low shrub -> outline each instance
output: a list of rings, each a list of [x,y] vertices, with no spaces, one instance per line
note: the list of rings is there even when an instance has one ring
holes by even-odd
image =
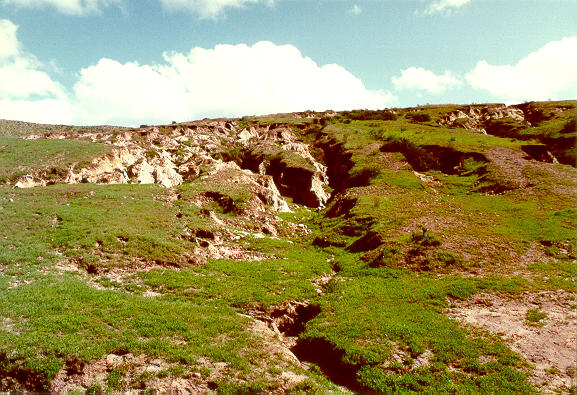
[[[395,137],[387,137],[380,149],[383,152],[401,152],[414,169],[418,171],[427,171],[441,168],[441,165],[436,157],[429,152],[407,139],[402,137],[401,138]]]
[[[374,110],[376,111],[368,110],[361,110],[345,111],[340,114],[345,117],[349,119],[356,120],[386,120],[384,121],[392,120],[396,120],[397,117],[396,114],[388,110],[384,109],[385,110]]]
[[[412,113],[407,113],[404,118],[411,120],[412,122],[416,122],[420,123],[429,122],[431,121],[431,118],[429,114],[425,113],[415,112],[417,113],[410,112]]]

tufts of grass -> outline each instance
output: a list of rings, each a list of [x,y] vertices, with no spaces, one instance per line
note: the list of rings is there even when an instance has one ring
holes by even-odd
[[[0,137],[0,182],[16,178],[20,176],[42,170],[51,169],[56,172],[60,171],[65,177],[67,168],[74,163],[89,161],[96,156],[103,155],[111,151],[111,146],[82,140],[51,139],[26,140],[13,137]]]
[[[547,318],[547,314],[540,311],[536,309],[529,309],[526,313],[525,319],[526,323],[532,326],[542,326],[546,323],[542,322]]]
[[[322,251],[305,249],[282,240],[266,239],[253,240],[258,246],[259,251],[273,254],[278,258],[256,261],[211,260],[208,264],[193,269],[176,271],[170,270],[155,270],[139,273],[138,276],[145,285],[159,292],[186,298],[187,300],[199,302],[203,300],[221,300],[235,307],[269,306],[292,300],[312,299],[317,295],[311,280],[329,272],[331,268],[327,261],[327,254]]]
[[[36,134],[47,134],[56,132],[68,134],[77,133],[104,133],[116,133],[129,130],[133,130],[131,128],[115,126],[76,126],[64,125],[42,124],[18,121],[6,120],[0,119],[0,136],[7,137],[24,137]]]
[[[186,265],[190,258],[185,241],[179,237],[185,232],[185,225],[194,228],[203,226],[200,217],[177,218],[178,208],[161,200],[169,191],[154,185],[146,186],[124,185],[99,186],[91,185],[79,185],[77,186],[52,186],[47,191],[64,195],[66,203],[56,209],[57,222],[47,235],[52,245],[65,251],[68,256],[76,260],[84,267],[93,271],[99,271],[98,266],[114,266],[131,264],[135,260],[156,261],[174,265]],[[67,195],[66,191],[74,191],[74,195]]]
[[[430,234],[427,234],[427,228],[421,225],[422,233],[414,232],[411,235],[411,242],[420,246],[425,247],[432,247],[441,245],[440,239],[434,235]]]
[[[525,366],[523,360],[498,341],[494,339],[468,333],[442,314],[448,296],[463,298],[487,288],[506,289],[510,287],[507,279],[497,279],[485,283],[458,277],[448,277],[442,280],[431,279],[410,275],[405,271],[378,269],[381,274],[363,275],[357,270],[356,276],[331,284],[330,292],[321,299],[321,314],[309,322],[302,339],[322,339],[338,350],[343,362],[357,372],[357,380],[360,385],[375,391],[415,391],[427,388],[437,391],[482,391],[487,388],[514,388],[507,384],[510,379],[520,388],[531,389],[523,373],[517,371]],[[427,350],[433,355],[427,364],[420,368],[413,367],[414,361]],[[483,365],[478,362],[480,356],[492,356],[497,362]],[[390,364],[402,355],[400,365]]]
[[[194,364],[198,357],[205,356],[216,361],[229,361],[239,369],[247,368],[246,362],[239,355],[242,349],[250,346],[250,337],[245,329],[246,319],[237,315],[231,308],[218,303],[207,301],[200,305],[174,300],[156,300],[114,291],[93,289],[78,279],[65,276],[47,276],[28,284],[8,289],[4,288],[0,294],[0,309],[3,320],[9,319],[15,322],[10,331],[0,330],[0,355],[4,355],[1,370],[9,372],[24,372],[35,379],[34,391],[47,390],[51,380],[70,356],[85,361],[101,358],[106,354],[131,352],[136,355],[145,354],[151,357],[161,357],[168,361]],[[119,371],[117,378],[108,383],[114,389],[122,376]]]

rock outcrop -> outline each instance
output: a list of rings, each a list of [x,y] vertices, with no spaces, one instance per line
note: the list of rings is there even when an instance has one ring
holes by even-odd
[[[452,127],[459,127],[467,129],[471,129],[486,133],[485,125],[488,121],[509,118],[515,121],[523,123],[530,127],[530,122],[525,120],[524,114],[522,110],[511,106],[508,106],[504,105],[492,105],[479,108],[479,107],[470,106],[468,109],[459,110],[448,113],[437,122],[441,125]]]
[[[50,183],[149,184],[155,183],[167,188],[174,187],[203,175],[212,175],[230,172],[235,176],[221,177],[223,181],[246,184],[253,190],[262,202],[276,211],[291,211],[282,195],[290,197],[294,202],[317,208],[323,207],[329,198],[327,190],[328,180],[326,167],[315,159],[309,150],[308,145],[299,140],[289,126],[274,124],[267,125],[257,124],[239,127],[236,120],[206,120],[191,123],[152,127],[117,133],[70,133],[58,132],[27,137],[31,139],[45,138],[62,139],[86,139],[115,146],[111,153],[94,159],[87,165],[72,165],[65,177],[51,178]],[[48,183],[40,173],[27,175],[16,181],[15,187],[26,188],[44,185]],[[249,166],[238,166],[243,164],[242,158],[231,157],[230,152],[241,148],[245,151],[261,150],[256,162]]]

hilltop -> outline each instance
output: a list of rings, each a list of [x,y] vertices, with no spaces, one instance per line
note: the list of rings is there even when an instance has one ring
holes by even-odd
[[[240,391],[378,391],[491,392],[574,391],[577,370],[576,257],[576,101],[518,104],[437,105],[376,111],[308,112],[228,119],[213,119],[134,128],[42,125],[13,121],[0,122],[0,390],[60,391],[85,390],[89,392],[141,390]]]

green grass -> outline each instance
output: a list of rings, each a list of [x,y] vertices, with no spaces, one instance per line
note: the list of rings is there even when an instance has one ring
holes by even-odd
[[[574,199],[557,191],[557,185],[575,187],[574,178],[561,179],[546,171],[530,176],[535,183],[531,193],[522,191],[493,195],[479,191],[487,163],[474,160],[464,161],[461,175],[446,175],[438,171],[430,171],[436,183],[426,184],[417,178],[410,169],[389,170],[390,160],[375,153],[374,144],[387,139],[405,139],[414,145],[439,144],[464,152],[482,152],[495,146],[518,150],[522,141],[483,135],[478,132],[444,128],[424,123],[410,123],[398,117],[395,121],[353,121],[329,125],[322,132],[345,145],[354,164],[351,174],[372,166],[380,169],[367,185],[347,189],[347,198],[356,200],[352,209],[337,217],[319,220],[315,235],[331,242],[325,249],[336,255],[335,265],[339,279],[329,284],[329,292],[321,298],[321,314],[308,323],[302,338],[327,342],[335,351],[333,358],[342,358],[342,363],[355,371],[358,383],[377,391],[493,392],[534,392],[524,375],[525,363],[498,340],[485,334],[466,331],[442,314],[448,298],[465,299],[478,292],[516,294],[544,289],[575,289],[574,262],[530,265],[528,275],[511,277],[511,253],[522,255],[531,244],[548,245],[548,255],[559,256],[560,245],[572,245],[576,241]],[[368,251],[344,256],[338,245],[342,241],[349,245],[369,231],[380,236],[382,241]],[[412,364],[426,349],[433,353],[431,364],[413,369]],[[453,273],[477,271],[481,267],[485,276],[461,277]],[[419,218],[429,219],[431,231],[419,230]],[[404,363],[391,362],[400,349],[405,355]],[[574,170],[558,165],[557,170],[574,176]],[[421,273],[417,277],[406,268]],[[418,265],[410,265],[416,256]],[[493,362],[481,363],[482,357]]]
[[[0,294],[0,309],[3,320],[10,319],[14,323],[11,330],[0,330],[0,352],[3,371],[26,372],[38,383],[34,390],[46,390],[52,377],[59,371],[66,359],[73,357],[85,361],[96,359],[110,353],[123,353],[130,352],[136,355],[143,353],[150,357],[161,357],[169,362],[192,364],[202,355],[216,361],[230,361],[239,369],[248,369],[246,362],[237,355],[244,348],[249,347],[251,340],[245,330],[247,320],[237,315],[230,307],[217,303],[206,301],[199,305],[176,300],[157,300],[115,291],[99,290],[87,286],[83,281],[67,276],[50,276],[37,279],[29,284],[11,288],[2,287]]]
[[[0,343],[1,369],[9,375],[30,377],[24,384],[36,390],[47,390],[54,376],[69,358],[91,361],[112,353],[144,354],[149,358],[160,357],[172,363],[194,366],[196,360],[203,355],[213,361],[230,363],[236,376],[255,387],[268,388],[275,383],[263,381],[254,375],[254,367],[274,361],[276,357],[265,353],[246,329],[247,319],[238,315],[233,307],[264,306],[297,299],[315,298],[316,292],[310,280],[330,270],[325,252],[302,249],[286,241],[245,238],[242,242],[247,249],[277,257],[262,261],[211,261],[207,265],[188,270],[164,269],[141,273],[143,277],[126,275],[122,284],[102,277],[96,282],[108,289],[95,289],[87,285],[83,268],[90,270],[90,265],[105,269],[121,266],[129,268],[136,263],[153,264],[157,261],[184,264],[190,255],[190,242],[179,237],[190,229],[209,228],[199,208],[185,203],[193,194],[205,191],[194,186],[182,186],[183,200],[178,204],[169,203],[168,190],[152,185],[113,185],[107,186],[83,184],[79,185],[59,185],[22,190],[0,187],[0,204],[2,208],[0,240]],[[82,271],[69,274],[53,274],[66,257],[77,263]],[[106,384],[110,390],[122,388],[123,380],[122,372],[111,373]],[[164,298],[153,299],[140,296],[145,289],[156,289],[167,294]],[[226,376],[219,383],[224,390],[232,384]]]
[[[534,326],[542,326],[546,323],[542,321],[547,318],[547,314],[536,309],[530,309],[526,312],[526,316],[525,319],[528,324]]]
[[[364,166],[368,163],[380,169],[377,175],[371,179],[370,186],[348,190],[358,200],[352,211],[343,221],[352,222],[356,216],[374,218],[374,229],[392,240],[401,237],[399,230],[411,226],[415,227],[414,218],[433,217],[440,223],[455,224],[453,230],[443,229],[440,239],[458,237],[473,240],[486,240],[503,244],[503,250],[496,249],[489,257],[494,263],[507,258],[498,252],[511,248],[521,253],[530,243],[543,241],[560,242],[577,240],[575,230],[577,223],[573,210],[575,203],[571,196],[561,194],[557,191],[560,185],[574,188],[575,171],[565,166],[557,166],[556,171],[567,174],[567,178],[556,178],[553,172],[526,175],[535,181],[534,193],[526,194],[521,192],[498,195],[482,193],[482,186],[488,181],[478,172],[488,164],[472,160],[464,161],[462,175],[446,175],[438,171],[427,173],[435,179],[435,184],[427,184],[419,180],[410,169],[388,170],[389,165],[383,157],[366,148],[382,136],[377,121],[354,121],[347,125],[330,125],[323,130],[338,141],[345,141],[356,167]],[[451,141],[456,131],[443,128],[415,125],[397,133],[393,127],[387,129],[386,136],[402,139],[413,139],[421,144],[433,142],[443,145],[443,138],[448,138],[447,146],[465,152],[471,149],[483,151],[487,146],[474,140],[479,139],[490,142],[489,146],[498,145],[511,148],[519,147],[519,141],[478,134],[470,131],[464,132],[467,138]],[[486,260],[487,254],[482,244],[474,249],[466,247],[470,263]],[[335,229],[328,220],[322,232],[333,233]],[[387,124],[400,121],[381,121]],[[416,134],[420,127],[422,136]],[[504,182],[497,178],[496,183]]]
[[[192,301],[219,299],[235,307],[265,307],[282,303],[286,301],[312,299],[317,296],[312,280],[330,271],[330,266],[327,262],[327,254],[321,251],[310,250],[282,241],[257,239],[252,241],[260,251],[274,254],[277,258],[258,261],[239,261],[225,260],[211,261],[207,264],[194,269],[177,271],[157,270],[142,272],[138,276],[146,286],[163,293],[181,296]]]
[[[131,258],[164,262],[176,265],[188,263],[186,243],[179,236],[185,233],[185,226],[198,227],[198,216],[193,221],[176,218],[177,208],[160,199],[167,195],[167,190],[154,185],[145,186],[117,185],[106,187],[90,185],[83,185],[74,187],[57,186],[52,188],[62,193],[66,190],[77,192],[76,196],[70,199],[56,211],[59,223],[49,233],[50,240],[53,245],[66,251],[68,256],[78,259],[83,266],[105,264],[113,266],[130,263]]]
[[[196,207],[170,204],[167,198],[169,191],[155,186],[119,185],[103,186],[83,184],[79,185],[61,185],[23,190],[0,188],[0,204],[2,208],[0,242],[0,357],[1,371],[15,377],[29,377],[22,384],[37,391],[49,389],[51,380],[67,360],[74,358],[88,362],[112,353],[146,355],[149,359],[160,357],[171,363],[194,367],[199,357],[204,356],[215,362],[227,362],[238,379],[267,389],[274,384],[255,376],[255,368],[274,363],[276,357],[260,350],[260,343],[245,329],[249,320],[236,314],[235,306],[266,305],[294,299],[312,298],[317,294],[309,280],[329,270],[326,253],[304,250],[281,240],[265,241],[247,238],[244,242],[248,248],[283,257],[260,262],[216,261],[193,270],[152,270],[146,279],[151,285],[145,289],[140,278],[125,276],[123,285],[102,277],[98,283],[108,289],[96,289],[87,284],[84,270],[70,274],[55,273],[66,258],[71,258],[82,267],[84,262],[107,268],[157,260],[178,262],[189,254],[188,241],[176,237],[190,227],[197,229],[205,225]],[[155,279],[161,282],[167,296],[156,299],[141,296],[142,290],[153,288]],[[110,372],[106,384],[109,390],[119,389],[125,384],[122,372]],[[196,285],[206,290],[193,296],[189,288]],[[224,390],[232,384],[226,376],[219,383]],[[194,282],[202,276],[207,276],[207,281]]]
[[[403,120],[396,121],[354,121],[349,124],[330,125],[325,128],[326,132],[340,136],[347,135],[347,148],[359,148],[366,143],[377,141],[383,141],[389,138],[404,138],[416,142],[420,145],[433,145],[452,146],[467,151],[476,151],[498,146],[509,148],[515,148],[527,142],[485,135],[476,131],[461,129],[447,129],[442,127],[411,123]]]
[[[534,277],[535,287],[539,289],[562,289],[573,293],[577,287],[577,261],[568,259],[567,257],[562,257],[563,260],[547,263],[537,262],[529,265],[528,269]]]
[[[181,185],[178,190],[181,200],[175,203],[185,210],[191,208],[189,202],[196,199],[201,194],[211,193],[215,201],[211,208],[222,213],[238,213],[242,212],[248,200],[255,195],[247,185],[240,183],[226,183],[221,180],[206,180],[196,179],[194,182]],[[240,170],[231,170],[227,173],[231,178],[239,175]],[[197,216],[198,212],[191,212],[191,217]]]
[[[506,279],[483,281],[453,277],[440,280],[410,275],[403,271],[393,271],[385,269],[376,269],[374,273],[365,272],[332,284],[330,293],[321,298],[322,313],[308,323],[304,338],[319,338],[327,341],[343,353],[342,362],[358,369],[357,378],[361,384],[371,389],[385,392],[400,391],[483,392],[487,390],[512,391],[516,388],[531,389],[524,376],[516,370],[524,366],[522,359],[493,338],[465,331],[455,322],[445,317],[442,312],[447,302],[447,297],[464,298],[482,290],[510,290],[512,283]],[[413,370],[412,362],[427,350],[432,352],[430,363],[424,367]],[[400,365],[390,364],[398,349],[406,356]],[[490,356],[497,361],[481,365],[478,359],[482,356]]]
[[[90,161],[94,157],[105,154],[111,151],[111,146],[80,140],[70,140],[50,139],[28,140],[21,139],[14,137],[0,137],[0,182],[36,171],[53,169],[57,171],[59,175],[66,175],[67,167],[74,163]]]
[[[129,128],[116,126],[77,126],[63,125],[41,124],[25,122],[0,119],[0,136],[24,137],[37,134],[62,133],[67,133],[67,134],[80,132],[93,133],[105,132],[108,133],[113,133],[131,130],[133,129]]]
[[[225,182],[234,172],[219,175],[220,179],[202,178],[170,190],[151,185],[60,185],[22,190],[0,185],[0,378],[20,377],[20,387],[1,382],[2,389],[48,390],[54,376],[68,360],[95,361],[111,353],[160,358],[170,365],[156,377],[186,377],[193,372],[212,373],[198,358],[228,363],[228,375],[214,379],[220,392],[273,391],[279,388],[283,363],[246,329],[251,320],[239,314],[251,309],[265,309],[291,301],[306,301],[321,308],[320,314],[307,323],[299,341],[329,345],[328,356],[350,371],[360,388],[382,392],[533,393],[527,377],[532,368],[497,337],[463,326],[444,315],[451,302],[484,293],[521,297],[527,292],[562,289],[574,291],[577,278],[575,251],[577,219],[574,194],[576,170],[566,165],[539,164],[522,169],[531,184],[522,189],[489,190],[492,163],[481,155],[496,146],[519,152],[524,140],[484,135],[476,131],[439,127],[437,119],[460,106],[422,106],[414,119],[398,108],[396,116],[361,110],[320,120],[283,115],[241,119],[240,126],[285,122],[306,141],[317,144],[315,155],[322,157],[322,144],[342,145],[351,158],[338,176],[344,180],[341,193],[323,212],[302,209],[278,215],[279,238],[253,236],[261,230],[261,218],[247,215],[255,196],[254,186]],[[0,176],[6,179],[39,169],[59,168],[108,152],[109,147],[75,140],[25,140],[0,136]],[[424,156],[431,155],[422,145],[438,145],[471,155],[454,174],[421,170],[434,181],[423,182],[406,163],[403,149],[380,150],[386,142],[396,141]],[[222,232],[224,241],[256,259],[199,259],[196,233]],[[89,389],[94,392],[143,388],[152,375],[135,376],[134,366],[124,365],[107,373],[107,378]],[[305,373],[309,378],[294,389],[310,392],[332,390],[320,362]],[[545,105],[545,117],[529,137],[556,136],[566,120]],[[0,122],[0,135],[26,135],[22,125]],[[546,323],[545,312],[528,310],[526,319],[532,326]],[[335,274],[320,296],[312,281],[328,274]],[[308,164],[296,157],[277,157],[286,166],[305,168]],[[539,261],[522,262],[531,248],[539,253]],[[312,234],[294,234],[295,224],[305,224]],[[41,125],[29,128],[28,133],[55,130]],[[230,157],[245,155],[238,147],[231,147]],[[209,216],[215,214],[223,223],[218,225]],[[427,363],[418,364],[428,354]]]

